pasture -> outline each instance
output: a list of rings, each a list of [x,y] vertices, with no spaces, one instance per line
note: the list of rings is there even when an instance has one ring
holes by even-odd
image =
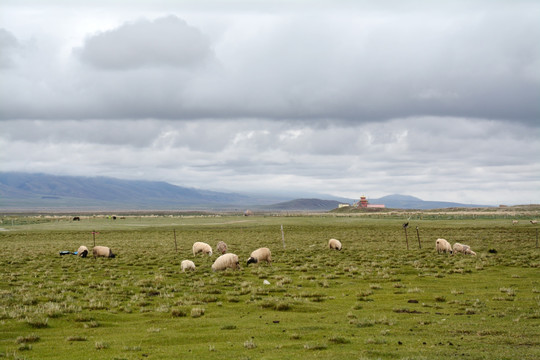
[[[476,218],[455,216],[411,219],[408,231],[409,251],[406,247],[402,216],[223,216],[129,216],[114,221],[106,217],[81,216],[81,222],[67,217],[3,217],[0,234],[0,358],[17,359],[299,359],[303,358],[336,359],[539,359],[540,354],[540,249],[535,247],[536,226],[523,222],[517,225],[502,217]],[[240,256],[242,269],[237,271],[211,272],[210,267],[217,256],[192,256],[191,245],[197,241],[208,242],[214,249],[220,239],[227,243],[229,251]],[[93,246],[93,229],[97,244],[111,247],[117,258],[84,259],[71,255],[59,256],[61,250],[76,251],[80,245]],[[436,254],[434,241],[439,237],[470,245],[478,256]],[[251,251],[264,245],[272,250],[273,264],[245,264]],[[183,274],[179,263],[185,259],[194,260],[197,270]],[[338,238],[344,246],[342,251],[328,250],[329,238]],[[416,225],[419,229],[421,250],[417,240]],[[281,224],[285,233],[285,248],[282,241]],[[174,231],[179,251],[175,252]]]

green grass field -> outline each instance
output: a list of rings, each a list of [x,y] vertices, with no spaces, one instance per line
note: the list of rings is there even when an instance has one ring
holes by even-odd
[[[114,221],[105,217],[83,217],[79,223],[60,217],[3,217],[0,234],[0,357],[12,359],[309,359],[540,359],[540,249],[536,248],[536,227],[524,221],[515,226],[507,218],[436,217],[410,220],[407,250],[400,216],[322,216],[157,216],[129,216]],[[194,257],[190,250],[194,241],[205,241],[214,248],[221,239],[241,258],[242,270],[213,273],[209,268],[218,255]],[[80,245],[93,246],[92,230],[98,231],[95,244],[109,246],[118,256],[114,259],[84,259],[71,255],[59,256],[61,250],[76,251]],[[436,254],[434,241],[439,237],[470,245],[478,256]],[[272,250],[273,264],[245,265],[250,252],[262,245]],[[180,262],[184,259],[192,259],[198,268],[194,273],[181,273]],[[333,237],[344,243],[342,252],[327,249],[327,240]],[[285,232],[285,249],[281,237],[281,224]],[[422,248],[418,244],[416,225],[419,229]],[[175,248],[173,231],[176,232],[178,253]]]

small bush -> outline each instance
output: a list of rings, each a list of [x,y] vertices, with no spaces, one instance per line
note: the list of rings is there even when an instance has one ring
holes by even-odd
[[[79,336],[75,335],[77,336],[70,336],[66,338],[66,341],[87,341],[87,338],[83,336]]]
[[[327,349],[327,345],[325,344],[304,344],[304,349],[309,350],[325,350]]]
[[[233,330],[237,328],[235,325],[225,325],[221,327],[221,330]]]
[[[19,351],[25,351],[32,350],[32,345],[31,345],[24,343],[22,344],[20,344],[20,346],[18,348]]]
[[[41,317],[29,318],[27,316],[26,320],[27,324],[34,328],[44,328],[48,327],[48,318],[39,318]]]
[[[109,348],[109,344],[101,341],[97,342],[95,342],[95,346],[96,350],[100,350],[107,349]]]
[[[176,309],[172,309],[171,312],[172,317],[186,317],[187,315],[187,311],[185,309],[181,309],[175,308]]]
[[[351,342],[349,339],[342,337],[338,336],[334,336],[330,338],[329,337],[329,342],[336,344],[347,344]]]
[[[205,313],[205,309],[203,308],[192,308],[191,313],[191,317],[193,318],[197,318],[203,316]]]
[[[253,340],[254,339],[250,339],[244,342],[244,347],[247,349],[253,349],[257,347],[257,346]]]
[[[37,335],[35,334],[31,334],[23,337],[21,336],[17,337],[16,342],[17,344],[28,343],[34,343],[39,341],[40,339],[41,338]]]
[[[84,328],[96,328],[100,326],[98,322],[96,321],[91,321],[89,322],[84,324]]]

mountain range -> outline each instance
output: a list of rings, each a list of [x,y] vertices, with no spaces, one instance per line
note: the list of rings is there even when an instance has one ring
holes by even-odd
[[[357,200],[346,199],[319,194],[313,194],[308,198],[297,198],[293,195],[263,194],[244,194],[204,190],[173,185],[168,182],[128,180],[104,177],[83,177],[7,172],[0,172],[0,210],[51,210],[74,209],[94,211],[99,210],[176,210],[188,209],[209,210],[239,210],[250,208],[255,211],[291,211],[295,210],[312,211],[327,211],[337,208],[342,202],[351,204]],[[425,201],[415,197],[406,195],[390,195],[377,199],[370,199],[370,203],[383,204],[388,208],[419,209],[428,209],[450,207],[480,207],[481,205],[464,204],[447,202]]]

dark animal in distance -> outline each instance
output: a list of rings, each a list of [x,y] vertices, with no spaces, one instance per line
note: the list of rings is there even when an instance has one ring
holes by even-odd
[[[80,217],[78,216],[74,216],[76,217],[73,217],[72,221],[80,221]]]

